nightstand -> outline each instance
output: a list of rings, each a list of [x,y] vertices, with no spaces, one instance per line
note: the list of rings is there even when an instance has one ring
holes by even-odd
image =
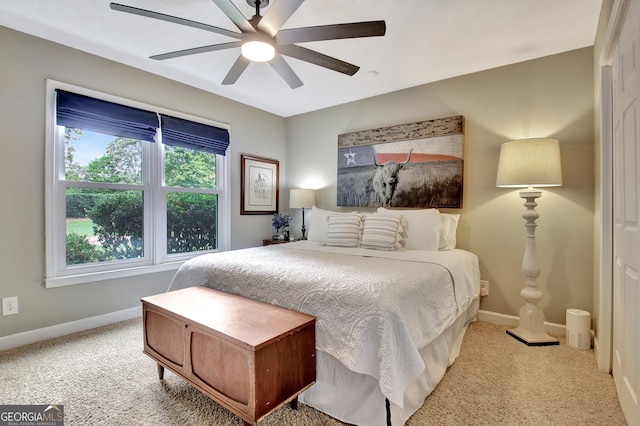
[[[267,246],[277,244],[282,244],[290,242],[286,240],[279,240],[263,239],[262,241],[262,245],[265,246]]]

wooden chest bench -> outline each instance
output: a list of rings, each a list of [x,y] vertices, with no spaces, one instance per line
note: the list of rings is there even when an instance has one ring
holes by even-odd
[[[315,317],[205,287],[193,287],[142,298],[144,333],[144,352],[158,363],[158,375],[162,380],[165,366],[206,395],[242,418],[246,425],[254,425],[267,414],[288,402],[295,406],[298,394],[312,385],[316,377],[315,342]]]

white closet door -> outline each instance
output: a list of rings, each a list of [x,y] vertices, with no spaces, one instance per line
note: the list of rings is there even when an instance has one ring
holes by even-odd
[[[613,282],[613,374],[620,402],[629,425],[640,425],[640,326],[640,137],[640,0],[633,0],[621,32],[612,66],[613,84],[613,115],[614,135],[613,139],[614,227],[613,249],[614,253]]]

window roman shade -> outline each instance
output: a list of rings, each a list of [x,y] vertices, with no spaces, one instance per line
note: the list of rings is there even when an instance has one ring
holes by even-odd
[[[58,89],[56,103],[56,120],[58,125],[103,133],[115,136],[154,142],[158,123],[158,118],[156,113],[69,92]]]
[[[161,114],[162,140],[164,144],[203,151],[224,156],[226,150],[229,145],[229,134],[228,130],[183,119],[173,117]]]

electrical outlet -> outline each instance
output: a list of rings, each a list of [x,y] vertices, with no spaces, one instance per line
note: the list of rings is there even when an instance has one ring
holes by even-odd
[[[489,281],[483,280],[481,280],[480,283],[480,296],[488,296],[489,294]]]
[[[18,298],[17,296],[15,297],[11,297],[3,298],[2,301],[2,315],[4,316],[16,314],[18,313]]]

